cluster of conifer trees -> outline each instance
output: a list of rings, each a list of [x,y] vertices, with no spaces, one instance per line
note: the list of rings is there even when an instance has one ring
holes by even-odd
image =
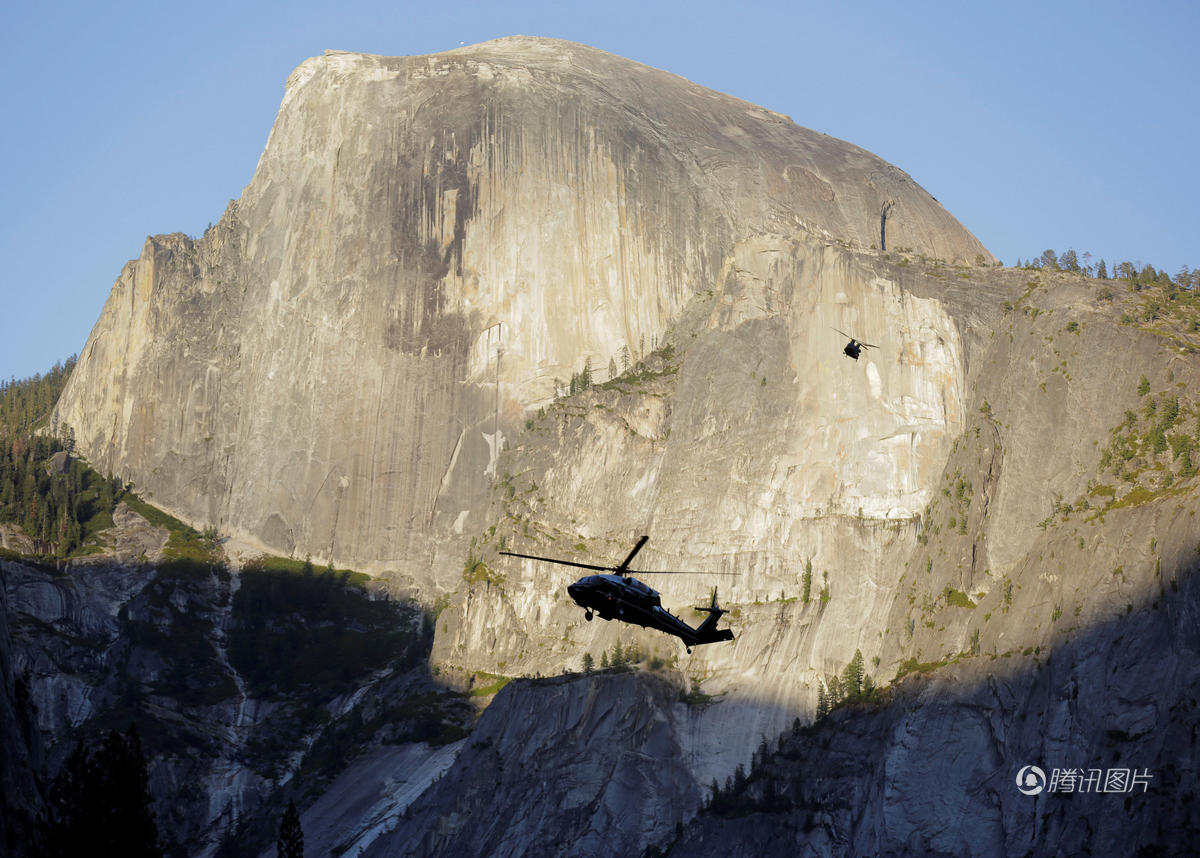
[[[763,812],[777,812],[788,807],[788,799],[777,791],[775,778],[766,773],[773,759],[773,753],[764,735],[753,756],[749,775],[741,763],[737,764],[734,775],[727,777],[723,789],[715,777],[712,781],[709,798],[703,807],[707,812],[720,817],[744,815],[754,811]],[[760,795],[751,795],[750,784],[756,780],[760,782]],[[795,720],[793,733],[798,733],[800,729],[799,719]],[[778,748],[782,749],[784,738],[781,734],[778,741]]]
[[[76,362],[73,357],[64,364],[57,364],[49,373],[18,381],[0,382],[0,523],[16,523],[33,542],[35,554],[65,557],[79,549],[95,524],[111,525],[111,514],[123,491],[117,478],[105,479],[72,457],[73,437],[69,427],[47,426],[48,418]],[[53,466],[51,458],[60,453],[67,454]]]
[[[80,741],[52,783],[44,815],[41,819],[33,852],[41,858],[78,858],[83,855],[98,858],[161,858],[167,849],[160,838],[150,792],[147,762],[136,727],[132,723],[124,734],[112,729],[94,754]],[[300,817],[294,802],[290,802],[280,822],[277,844],[278,858],[304,858],[304,838]]]
[[[36,374],[30,378],[21,380],[11,379],[7,382],[0,380],[0,435],[29,434],[50,414],[78,359],[74,355],[64,363],[56,363],[50,372],[44,375]]]
[[[614,645],[611,657],[607,650],[602,653],[599,667],[603,670],[623,668],[641,663],[647,657],[636,643],[630,643],[626,648],[618,641]],[[585,653],[582,659],[582,666],[585,673],[592,673],[596,668],[594,659],[590,653]],[[656,667],[661,667],[661,659],[656,659]]]
[[[1100,279],[1122,279],[1145,285],[1158,285],[1193,290],[1200,289],[1200,269],[1190,269],[1186,264],[1173,276],[1163,270],[1156,270],[1152,264],[1137,264],[1128,261],[1114,262],[1110,272],[1105,260],[1101,259],[1095,264],[1091,263],[1092,255],[1086,252],[1081,256],[1072,248],[1058,256],[1053,249],[1047,249],[1038,257],[1024,262],[1018,259],[1015,267],[1022,268],[1073,272]]]
[[[834,675],[818,685],[817,720],[821,719],[831,711],[839,706],[861,702],[880,702],[877,698],[879,692],[871,675],[866,673],[861,650],[856,650],[854,656],[846,666],[841,676]]]
[[[51,858],[77,858],[84,855],[99,858],[158,858],[164,854],[151,801],[146,760],[136,728],[132,724],[124,735],[112,729],[94,755],[80,741],[53,782],[41,828],[38,854]]]
[[[62,462],[63,468],[52,467],[51,460],[56,454],[68,452],[65,444],[57,438],[23,434],[13,437],[0,436],[0,522],[16,523],[33,542],[36,554],[66,557],[81,547],[93,521],[101,514],[107,522],[123,490],[117,478],[105,479],[89,469],[80,461],[69,457]]]

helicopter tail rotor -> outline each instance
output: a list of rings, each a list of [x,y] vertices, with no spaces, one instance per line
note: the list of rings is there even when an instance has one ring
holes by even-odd
[[[717,589],[715,586],[712,590],[710,605],[706,606],[695,606],[695,610],[710,614],[710,619],[713,614],[718,618],[727,611],[719,606],[717,600]]]
[[[717,598],[717,590],[714,586],[712,593],[710,606],[696,607],[696,610],[710,614],[696,630],[696,642],[701,643],[709,643],[733,639],[733,632],[729,629],[717,629],[717,624],[721,617],[727,611],[718,605]]]

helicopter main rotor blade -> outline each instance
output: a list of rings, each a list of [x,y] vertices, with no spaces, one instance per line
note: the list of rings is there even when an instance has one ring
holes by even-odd
[[[859,346],[867,348],[880,348],[876,345],[863,342],[858,340],[853,336],[842,331],[841,330],[831,326],[831,328],[840,334],[850,339],[852,343],[857,343]]]
[[[635,556],[649,539],[649,535],[643,535],[622,563],[616,569],[619,573],[624,574],[629,568],[630,563]]]
[[[607,572],[611,572],[616,571],[616,567],[596,565],[534,555],[505,551],[499,552],[499,554],[543,561],[557,564]]]
[[[627,574],[638,575],[661,574],[684,574],[709,576],[716,575],[737,575],[740,573],[732,572],[690,570],[627,570]]]

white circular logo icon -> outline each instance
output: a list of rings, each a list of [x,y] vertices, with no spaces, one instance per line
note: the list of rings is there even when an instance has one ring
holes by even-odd
[[[1028,796],[1037,795],[1044,790],[1046,783],[1046,777],[1044,771],[1035,765],[1027,765],[1018,772],[1016,779],[1016,784],[1020,792]]]

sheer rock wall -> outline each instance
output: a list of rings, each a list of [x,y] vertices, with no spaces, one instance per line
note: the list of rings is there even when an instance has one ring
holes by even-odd
[[[856,147],[797,126],[783,116],[581,45],[515,37],[427,57],[388,58],[336,52],[306,61],[294,72],[254,178],[217,225],[197,241],[178,235],[153,237],[118,279],[57,410],[93,464],[131,480],[161,505],[199,524],[212,523],[255,546],[391,574],[427,595],[452,588],[464,533],[478,530],[498,448],[521,424],[523,410],[546,403],[588,359],[600,371],[626,347],[636,360],[667,335],[695,294],[712,288],[761,235],[830,244],[817,265],[834,265],[838,247],[878,245],[885,206],[887,244],[950,260],[991,260],[985,249],[904,173]]]

